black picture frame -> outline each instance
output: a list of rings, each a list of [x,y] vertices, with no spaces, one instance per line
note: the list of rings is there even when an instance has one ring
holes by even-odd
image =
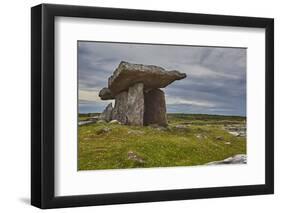
[[[119,9],[96,7],[74,6],[46,4],[42,4],[31,8],[31,204],[37,207],[45,209],[52,208],[114,204],[180,200],[186,199],[209,198],[269,194],[274,193],[274,20],[270,18],[264,18],[233,16],[201,14],[157,11],[123,9]],[[257,185],[236,186],[207,188],[136,192],[104,194],[63,196],[57,197],[54,195],[55,183],[54,159],[55,107],[54,62],[55,56],[54,52],[55,48],[54,43],[54,21],[57,16],[69,17],[92,18],[139,21],[170,23],[192,24],[226,26],[248,27],[253,28],[265,28],[266,35],[265,62],[266,104],[265,167],[265,184]]]

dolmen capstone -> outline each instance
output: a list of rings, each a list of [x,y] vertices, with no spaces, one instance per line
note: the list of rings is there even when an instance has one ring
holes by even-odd
[[[138,64],[134,64],[122,61],[117,68],[109,78],[108,81],[108,87],[101,89],[98,96],[103,100],[108,100],[115,99],[114,108],[111,103],[110,103],[100,115],[101,119],[108,121],[112,120],[116,120],[123,124],[143,126],[144,125],[156,124],[160,126],[166,126],[167,122],[165,96],[164,92],[159,88],[164,88],[176,80],[180,80],[186,78],[186,74],[175,70],[168,71],[159,66]]]

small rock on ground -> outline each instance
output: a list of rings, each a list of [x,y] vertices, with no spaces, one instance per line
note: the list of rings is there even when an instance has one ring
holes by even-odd
[[[142,158],[132,151],[129,151],[128,154],[128,159],[131,160],[135,161],[139,163],[145,163],[144,159]]]
[[[117,120],[112,120],[108,123],[113,124],[122,124]]]
[[[199,139],[207,139],[207,136],[206,135],[198,134],[195,136]]]
[[[150,124],[149,127],[157,130],[162,131],[170,130],[172,129],[168,126],[162,126],[155,124]]]
[[[186,126],[184,125],[176,125],[175,128],[180,129],[186,129]]]
[[[225,124],[224,129],[227,131],[232,135],[236,136],[237,137],[246,137],[247,128],[246,128],[245,124],[242,125],[226,125]]]
[[[96,132],[97,134],[98,135],[110,132],[112,130],[110,128],[106,127],[104,128],[103,128],[99,130]]]
[[[240,135],[240,133],[239,132],[235,132],[229,131],[229,133],[237,137],[241,136]]]
[[[128,133],[129,134],[141,135],[145,133],[144,131],[138,130],[129,130]]]
[[[172,129],[179,131],[184,132],[190,129],[185,125],[177,125]]]
[[[216,140],[222,140],[225,139],[221,136],[218,136],[217,135]]]

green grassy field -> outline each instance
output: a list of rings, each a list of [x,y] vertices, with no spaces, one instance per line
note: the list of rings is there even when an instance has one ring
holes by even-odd
[[[168,120],[169,126],[166,128],[152,127],[148,126],[142,127],[122,125],[118,124],[98,123],[79,126],[78,157],[78,170],[114,169],[131,168],[163,167],[180,166],[188,166],[201,165],[213,161],[222,160],[233,155],[246,153],[246,137],[237,137],[230,134],[223,128],[227,125],[245,125],[245,117],[204,115],[168,114]],[[79,120],[85,120],[88,116],[79,115]]]

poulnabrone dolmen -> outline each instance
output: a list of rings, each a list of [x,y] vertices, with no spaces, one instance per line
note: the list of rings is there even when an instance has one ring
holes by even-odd
[[[108,79],[108,87],[102,89],[99,93],[99,97],[103,100],[115,99],[115,104],[113,108],[112,103],[108,105],[100,116],[100,118],[107,121],[116,120],[123,124],[143,126],[144,125],[156,124],[162,126],[166,126],[167,122],[165,96],[164,92],[159,88],[163,88],[170,84],[176,80],[180,80],[186,78],[186,74],[175,70],[167,71],[161,67],[152,65],[133,64],[122,61],[118,67]]]

